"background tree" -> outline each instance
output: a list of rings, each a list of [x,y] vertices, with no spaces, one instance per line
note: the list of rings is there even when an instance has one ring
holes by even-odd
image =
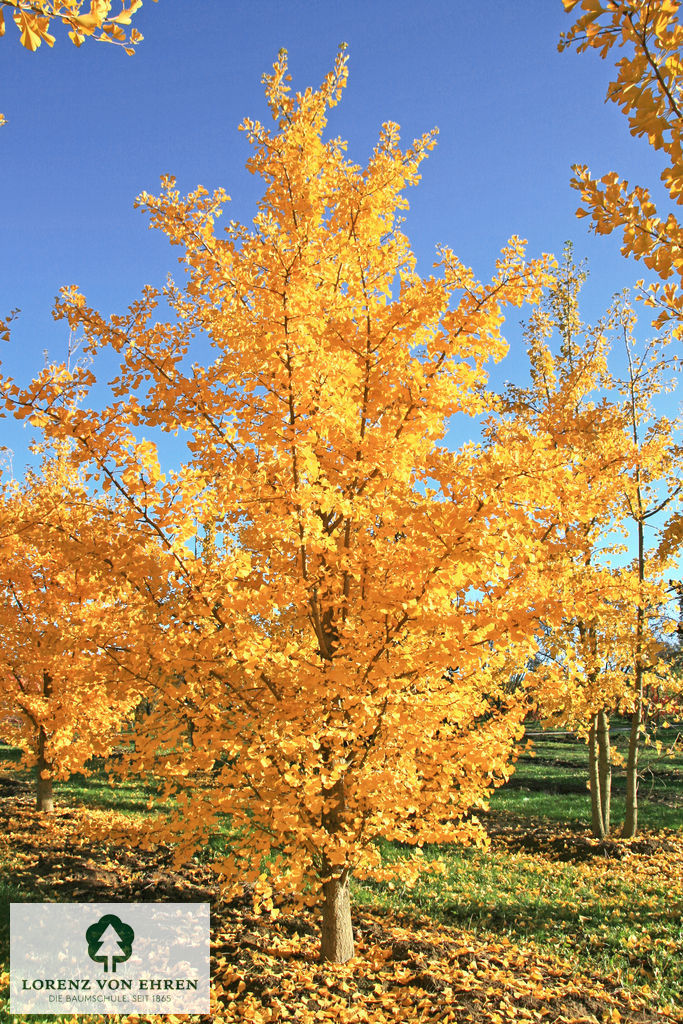
[[[95,756],[106,756],[116,745],[139,700],[149,661],[131,653],[127,640],[136,617],[136,589],[116,572],[110,557],[117,545],[131,546],[131,537],[124,537],[111,504],[91,497],[81,481],[75,480],[64,454],[45,455],[41,473],[29,472],[22,487],[10,481],[4,485],[0,499],[0,542],[4,554],[0,566],[0,706],[4,715],[3,734],[24,752],[24,764],[36,767],[36,809],[48,812],[53,811],[53,781],[87,769],[88,761]],[[150,561],[137,537],[133,544],[141,558],[141,569],[149,571]],[[109,556],[101,558],[101,531],[109,536]]]
[[[537,487],[529,487],[530,514],[547,521],[548,541],[541,569],[549,578],[557,612],[553,621],[544,621],[539,632],[539,652],[524,681],[536,701],[536,710],[548,724],[570,725],[586,736],[588,745],[593,834],[603,838],[610,829],[611,765],[609,738],[609,712],[615,708],[625,685],[621,666],[614,661],[621,634],[620,592],[604,559],[616,545],[606,537],[621,509],[618,481],[628,464],[621,411],[607,400],[609,343],[605,323],[592,330],[580,320],[579,293],[587,275],[584,267],[574,262],[572,245],[567,243],[553,284],[547,288],[543,301],[535,308],[525,330],[531,377],[528,387],[507,386],[502,409],[507,418],[508,443],[528,449],[532,437],[533,448],[556,463],[557,496],[561,496],[561,511],[536,504]],[[558,337],[560,350],[554,355],[550,344]]]
[[[500,686],[497,670],[515,645],[522,661],[533,646],[531,604],[543,595],[524,591],[524,570],[541,540],[514,509],[525,480],[502,447],[465,444],[455,453],[442,442],[452,416],[485,412],[485,360],[504,356],[507,346],[500,332],[505,305],[536,300],[548,275],[548,260],[526,265],[518,239],[504,249],[491,285],[481,285],[448,248],[439,249],[439,276],[421,279],[401,223],[405,188],[418,182],[420,164],[435,142],[430,133],[401,150],[396,124],[385,124],[366,169],[347,161],[341,140],[323,141],[328,109],[338,102],[347,75],[343,54],[319,90],[290,95],[284,53],[264,81],[275,130],[249,119],[242,126],[254,148],[248,166],[265,184],[252,227],[230,222],[221,235],[214,228],[227,196],[199,189],[182,199],[169,178],[160,197],[140,197],[152,220],[181,249],[188,282],[160,293],[148,287],[125,315],[105,320],[74,290],[66,290],[56,313],[87,336],[92,352],[109,345],[122,359],[111,406],[98,413],[59,403],[70,387],[88,386],[85,376],[43,373],[25,390],[4,382],[17,415],[39,414],[49,434],[75,438],[75,454],[103,485],[115,489],[163,547],[173,568],[174,617],[163,633],[166,708],[193,703],[192,745],[180,741],[186,714],[176,717],[176,745],[165,740],[165,769],[185,814],[173,827],[179,856],[194,849],[218,812],[229,813],[234,832],[223,868],[228,885],[254,882],[257,898],[272,889],[322,901],[322,956],[346,961],[353,953],[349,895],[350,873],[418,872],[420,860],[383,868],[375,840],[381,836],[414,844],[457,840],[477,830],[465,816],[504,775],[523,709]],[[137,438],[156,429],[181,434],[190,456],[179,470],[161,477],[153,443]],[[213,558],[195,557],[191,542],[210,523]],[[152,764],[159,751],[158,736],[139,742],[138,757]],[[215,350],[212,362],[191,362],[190,353],[205,338]],[[196,772],[210,773],[218,762],[221,768],[214,787],[198,792]],[[167,322],[153,319],[162,300],[171,308]]]
[[[626,429],[630,436],[633,454],[633,469],[625,479],[625,512],[635,531],[636,555],[630,570],[632,602],[635,617],[632,633],[631,663],[633,680],[631,726],[627,766],[627,804],[623,834],[627,837],[635,836],[637,828],[638,748],[643,726],[647,678],[660,663],[662,673],[661,644],[652,634],[661,611],[670,600],[668,581],[681,543],[680,530],[681,468],[680,419],[663,415],[655,406],[658,397],[674,389],[682,360],[668,352],[671,335],[658,335],[644,345],[638,346],[634,334],[636,319],[634,312],[626,301],[617,305],[618,324],[626,357],[627,371],[622,380],[615,376],[614,383],[623,397]],[[647,545],[646,530],[654,525],[660,541],[655,545]]]
[[[527,430],[544,452],[557,452],[592,496],[590,503],[565,496],[562,519],[551,535],[543,570],[552,574],[556,603],[564,609],[559,622],[543,631],[542,657],[529,677],[545,719],[554,724],[571,724],[588,738],[593,831],[601,838],[609,831],[611,785],[609,715],[616,710],[632,718],[627,768],[627,808],[623,834],[631,837],[637,828],[637,763],[648,684],[666,685],[670,675],[661,654],[670,600],[667,578],[675,563],[679,494],[680,424],[655,408],[672,385],[670,378],[679,361],[668,353],[671,336],[661,335],[641,346],[634,337],[635,314],[623,295],[614,301],[603,322],[593,329],[584,327],[579,318],[578,294],[586,274],[575,263],[568,245],[554,285],[548,289],[544,302],[534,311],[526,331],[531,372],[530,387],[508,389],[504,408],[512,415],[508,443],[529,446]],[[645,532],[650,528],[669,539],[666,551],[661,543],[647,543]],[[623,349],[626,375],[617,372],[615,342]],[[551,352],[550,339],[557,332],[560,342],[557,356]],[[623,563],[635,549],[635,559]]]

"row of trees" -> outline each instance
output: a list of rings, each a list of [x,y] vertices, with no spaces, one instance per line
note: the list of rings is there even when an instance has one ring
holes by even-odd
[[[558,599],[565,606],[561,626],[545,630],[530,676],[540,711],[549,722],[577,726],[588,739],[593,832],[601,838],[610,832],[611,759],[608,718],[614,711],[631,718],[627,764],[627,803],[622,835],[632,838],[637,830],[638,753],[646,710],[662,711],[680,686],[669,654],[676,642],[673,610],[676,591],[672,579],[678,572],[678,542],[673,540],[680,511],[681,476],[680,419],[656,412],[660,399],[674,389],[681,359],[672,349],[672,336],[662,334],[639,346],[635,337],[636,318],[627,294],[616,296],[603,321],[591,330],[580,323],[578,297],[586,272],[574,262],[568,245],[553,288],[531,318],[528,328],[531,386],[509,389],[504,401],[515,430],[522,428],[577,459],[588,488],[600,495],[601,507],[566,507],[563,531],[551,534],[552,558],[565,560],[558,568]],[[547,341],[553,332],[559,335],[559,351],[554,356]]]
[[[501,253],[492,282],[484,285],[444,246],[434,276],[421,278],[401,221],[406,195],[436,139],[429,133],[404,150],[395,124],[385,124],[366,168],[350,163],[340,140],[324,140],[327,112],[339,101],[347,74],[343,50],[320,89],[291,95],[284,53],[264,81],[275,128],[247,119],[242,126],[253,146],[249,167],[264,183],[254,223],[215,228],[227,195],[200,189],[183,198],[167,178],[160,196],[141,195],[139,203],[179,251],[185,280],[143,292],[125,314],[104,319],[75,289],[64,289],[55,314],[84,339],[93,362],[107,348],[120,360],[108,403],[90,396],[97,380],[90,366],[48,366],[27,386],[0,380],[6,410],[31,422],[43,435],[44,469],[21,484],[5,483],[0,511],[3,563],[0,679],[8,730],[13,716],[39,772],[41,803],[49,807],[49,780],[107,750],[142,699],[151,711],[139,724],[129,770],[153,770],[178,797],[181,810],[162,829],[181,857],[191,855],[221,813],[230,814],[234,841],[220,868],[227,888],[249,882],[266,902],[274,889],[322,904],[324,958],[344,961],[354,954],[348,889],[351,873],[378,877],[422,871],[422,845],[482,837],[472,813],[506,777],[529,705],[589,732],[596,830],[607,830],[608,715],[617,709],[633,716],[627,834],[635,834],[638,739],[648,687],[668,684],[659,653],[667,583],[680,540],[678,424],[655,413],[653,404],[675,362],[663,333],[641,354],[633,339],[634,311],[621,300],[594,331],[578,322],[579,271],[568,250],[558,271],[550,257],[526,262],[521,241],[513,238]],[[529,303],[530,384],[498,396],[488,390],[486,362],[507,352],[501,330],[506,308]],[[376,842],[379,836],[411,843],[417,855],[391,868],[381,865]],[[453,440],[453,425],[470,416],[486,421],[481,441]],[[179,466],[162,472],[155,438],[176,435]],[[620,560],[615,534],[632,521],[637,539],[636,560]],[[607,356],[616,334],[623,340],[627,370],[621,380]],[[646,526],[665,514],[669,519],[658,543],[646,544]],[[520,690],[509,679],[524,664],[534,665]],[[207,343],[213,350],[211,362],[196,359]]]

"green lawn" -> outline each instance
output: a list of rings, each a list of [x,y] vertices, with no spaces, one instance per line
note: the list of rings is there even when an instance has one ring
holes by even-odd
[[[547,737],[533,737],[530,751],[522,751],[510,782],[494,793],[491,803],[492,809],[537,821],[573,822],[590,823],[590,797],[587,787],[587,745],[569,736],[559,737],[551,732]],[[642,828],[683,828],[683,743],[678,742],[675,756],[659,754],[654,745],[642,746],[639,757],[640,782],[639,789],[639,823]],[[622,765],[613,768],[612,793],[612,825],[617,830],[623,820],[625,808],[626,774]],[[657,737],[665,750],[669,750],[683,731],[682,727],[660,730]],[[611,743],[619,756],[626,757],[628,735],[620,723]]]

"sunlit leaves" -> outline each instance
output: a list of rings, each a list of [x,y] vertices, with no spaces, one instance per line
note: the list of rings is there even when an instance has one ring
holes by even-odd
[[[578,294],[587,274],[573,263],[571,247],[567,245],[557,280],[541,307],[534,310],[527,329],[531,382],[527,388],[509,388],[503,408],[509,413],[508,444],[525,442],[538,453],[539,470],[549,455],[554,462],[555,499],[562,494],[560,515],[550,503],[543,508],[537,488],[530,491],[528,513],[547,523],[545,557],[539,566],[556,601],[548,598],[538,654],[529,667],[526,684],[535,695],[539,713],[545,721],[570,725],[587,733],[596,715],[604,712],[636,715],[638,727],[645,692],[656,702],[681,686],[661,656],[671,621],[669,576],[677,572],[675,557],[680,545],[680,421],[656,413],[657,398],[673,387],[680,360],[669,352],[671,337],[663,335],[643,344],[635,341],[636,317],[626,295],[618,296],[597,327],[588,329],[579,318]],[[624,536],[631,532],[637,557],[624,564]],[[617,374],[618,356],[626,360],[627,374]],[[556,331],[559,337],[559,354],[550,348]],[[645,528],[653,540],[645,545]]]
[[[139,203],[179,250],[183,279],[160,293],[148,287],[126,313],[105,319],[74,289],[64,290],[55,313],[86,339],[90,355],[111,347],[121,359],[109,406],[96,413],[87,405],[92,376],[49,366],[27,389],[5,381],[7,405],[18,418],[35,417],[50,436],[73,439],[71,459],[128,511],[126,523],[155,545],[162,568],[148,585],[149,615],[136,625],[142,650],[161,660],[152,709],[138,737],[135,766],[161,768],[183,811],[167,831],[181,859],[207,835],[217,812],[229,812],[237,836],[223,866],[227,886],[252,880],[265,900],[272,885],[311,900],[324,880],[378,869],[375,839],[382,835],[415,844],[480,836],[475,822],[464,818],[505,775],[526,702],[504,692],[509,665],[532,650],[538,575],[524,576],[537,554],[538,538],[515,506],[521,489],[518,458],[500,444],[447,450],[441,443],[454,413],[478,415],[490,408],[484,365],[507,351],[501,331],[506,308],[537,300],[549,279],[550,259],[527,262],[519,238],[504,247],[490,284],[479,283],[448,248],[441,249],[435,276],[421,279],[399,215],[436,136],[429,132],[403,149],[396,124],[386,123],[365,169],[348,161],[342,141],[324,139],[327,112],[339,99],[348,74],[344,50],[319,89],[291,95],[284,53],[264,81],[275,128],[248,119],[242,126],[253,148],[248,165],[264,188],[252,225],[217,225],[228,195],[200,188],[182,198],[172,178],[164,179],[160,197],[140,196]],[[176,472],[162,474],[154,444],[142,438],[157,430],[182,433],[190,456]],[[192,364],[195,337],[209,339],[214,359]],[[204,772],[216,783],[197,791],[189,779]]]
[[[595,178],[585,166],[576,165],[573,185],[580,193],[583,203],[577,215],[590,216],[593,229],[599,233],[622,232],[622,254],[640,259],[663,280],[676,278],[676,286],[663,293],[657,289],[651,290],[650,299],[660,310],[657,325],[673,319],[680,334],[683,302],[678,289],[683,270],[683,242],[682,229],[674,208],[683,201],[683,165],[682,130],[683,123],[682,68],[683,26],[680,21],[680,0],[638,0],[617,4],[600,0],[564,0],[565,10],[580,12],[572,28],[561,37],[560,49],[574,44],[579,52],[595,48],[603,58],[610,57],[615,46],[622,52],[615,65],[617,73],[608,90],[608,98],[619,105],[628,120],[632,136],[645,138],[652,147],[661,152],[665,162],[661,180],[673,205],[672,211],[663,213],[658,210],[648,187],[632,187],[614,171]]]
[[[122,46],[129,55],[134,54],[136,45],[144,38],[135,27],[126,32],[134,15],[142,5],[142,0],[120,0],[120,12],[112,14],[115,0],[90,0],[89,7],[84,0],[0,0],[0,38],[6,33],[5,9],[9,12],[20,34],[20,45],[34,53],[43,43],[52,48],[56,39],[50,29],[60,23],[67,28],[69,40],[79,48],[87,38]],[[0,127],[7,123],[4,116],[0,113]]]
[[[107,754],[120,740],[120,732],[130,721],[150,678],[150,661],[139,631],[144,628],[137,599],[141,580],[154,578],[152,553],[142,534],[125,537],[125,516],[117,515],[115,504],[89,495],[82,479],[72,473],[65,444],[44,457],[42,473],[29,473],[23,485],[7,481],[0,496],[0,544],[3,556],[0,577],[0,699],[6,736],[24,751],[25,764],[35,765],[44,779],[64,778],[85,767],[92,756]],[[122,549],[138,563],[139,576],[133,579],[120,553]],[[131,630],[136,632],[137,646],[130,645]]]
[[[142,5],[142,0],[121,0],[119,13],[112,13],[114,6],[113,0],[91,0],[88,6],[84,0],[2,0],[0,7],[9,10],[20,32],[20,44],[32,51],[37,50],[43,42],[52,47],[56,38],[48,32],[52,22],[64,24],[69,31],[69,39],[79,47],[87,37],[125,46],[128,53],[143,37],[135,28],[127,36],[124,27],[130,25],[132,17]],[[0,12],[0,35],[4,34],[5,26],[2,9]]]

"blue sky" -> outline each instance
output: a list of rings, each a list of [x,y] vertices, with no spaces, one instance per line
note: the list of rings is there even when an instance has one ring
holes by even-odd
[[[632,140],[621,113],[603,100],[612,68],[594,54],[557,53],[558,35],[571,24],[559,0],[425,0],[420,4],[395,0],[147,0],[134,21],[145,37],[134,57],[115,47],[88,42],[78,51],[58,26],[55,48],[29,53],[20,47],[13,23],[1,41],[0,109],[9,121],[0,131],[0,179],[4,185],[0,237],[0,316],[20,307],[11,343],[0,348],[3,370],[26,382],[44,364],[43,351],[56,361],[66,355],[66,327],[51,320],[51,309],[60,285],[78,284],[90,304],[107,314],[123,310],[147,283],[158,285],[177,268],[176,254],[132,205],[141,190],[156,192],[161,174],[174,173],[182,190],[223,185],[233,198],[227,217],[248,222],[254,213],[259,183],[243,169],[249,146],[237,127],[244,116],[266,117],[261,80],[282,46],[288,49],[294,89],[317,85],[331,66],[341,41],[349,46],[350,79],[343,101],[332,113],[329,132],[349,139],[349,156],[360,163],[368,157],[383,120],[399,122],[404,142],[437,125],[440,144],[425,164],[421,186],[411,192],[407,228],[423,273],[429,273],[436,243],[447,243],[482,279],[489,275],[499,250],[512,233],[529,239],[529,253],[560,252],[565,239],[574,240],[576,257],[588,257],[592,274],[585,290],[585,319],[597,319],[615,292],[643,275],[643,267],[620,258],[617,237],[595,238],[574,214],[579,199],[569,185],[571,163],[587,163],[596,174],[615,168],[635,183],[655,181],[660,171],[656,155],[641,141]],[[496,376],[522,382],[525,364],[517,323],[524,314],[514,310],[506,332],[514,347]],[[4,421],[2,442],[15,450],[15,473],[21,473],[28,434],[13,421]]]

